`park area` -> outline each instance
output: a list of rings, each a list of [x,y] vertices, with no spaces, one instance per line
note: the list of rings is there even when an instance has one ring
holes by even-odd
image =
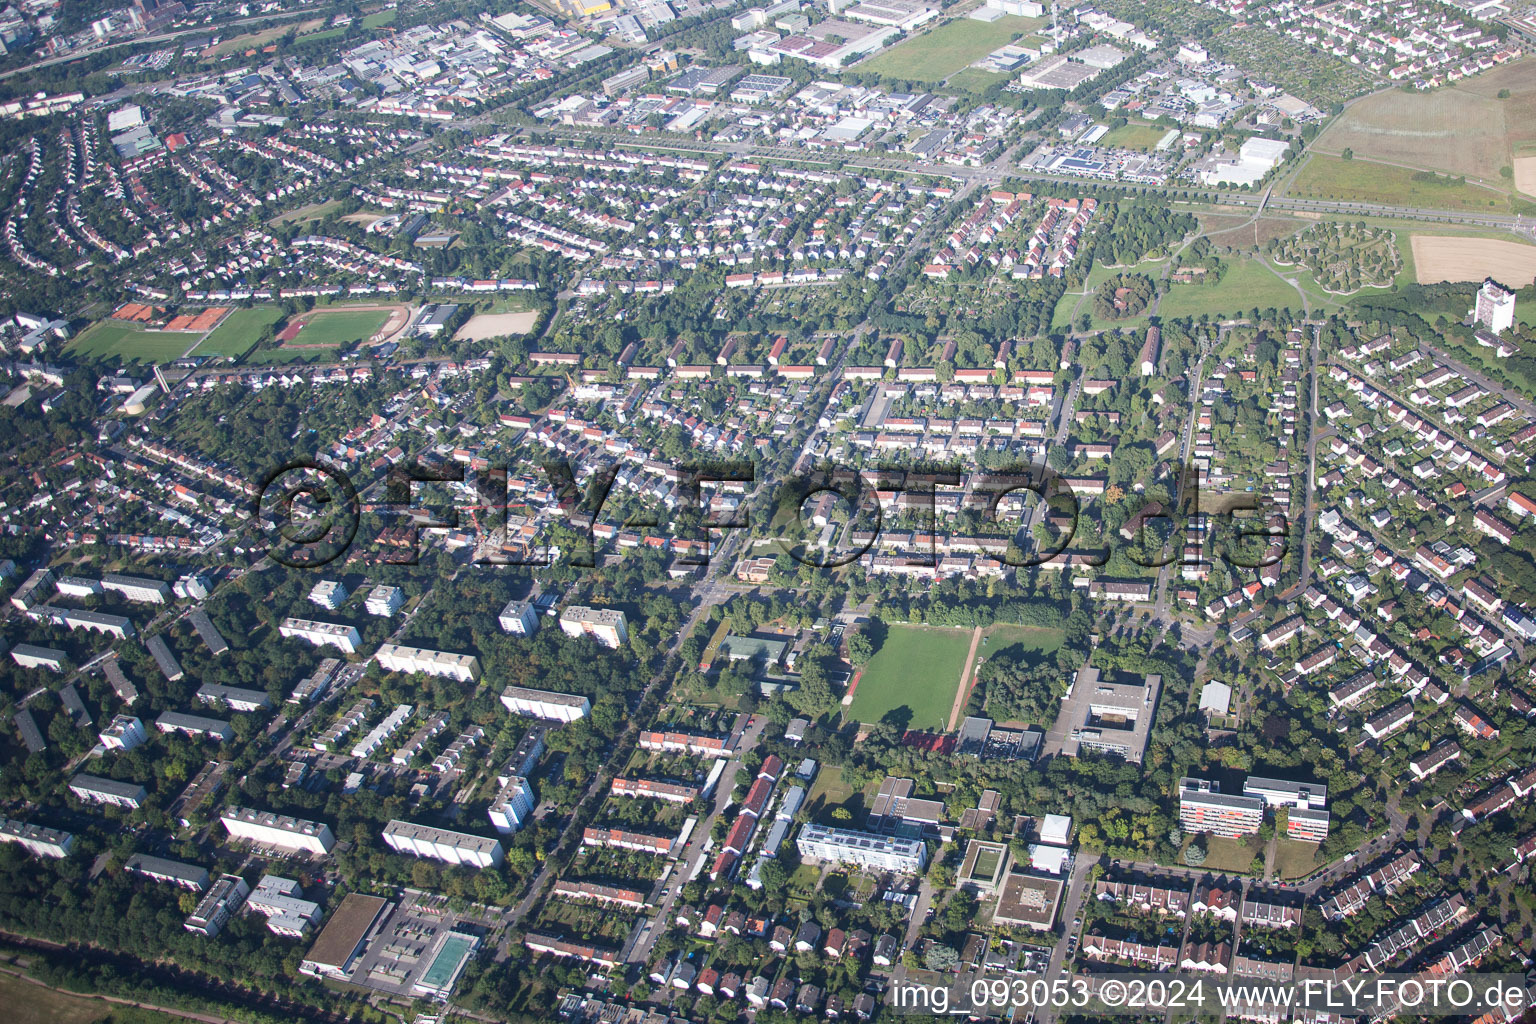
[[[885,640],[864,669],[848,712],[850,717],[862,723],[877,723],[892,714],[905,729],[946,731],[970,644],[971,631],[967,629],[900,625],[890,625]]]
[[[858,65],[856,70],[872,72],[894,79],[936,84],[1004,45],[1031,32],[1041,24],[1041,20],[1009,15],[989,23],[963,17],[954,19],[895,46]]]
[[[1219,316],[1243,313],[1255,308],[1261,309],[1302,308],[1302,300],[1298,291],[1256,258],[1233,258],[1228,260],[1226,272],[1217,284],[1172,284],[1159,302],[1157,312],[1160,317],[1170,319],[1199,316],[1204,313]]]

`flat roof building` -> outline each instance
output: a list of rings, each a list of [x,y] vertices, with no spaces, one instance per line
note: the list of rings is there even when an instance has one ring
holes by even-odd
[[[476,656],[391,644],[382,644],[374,658],[380,666],[386,670],[410,673],[420,673],[431,676],[451,678],[461,682],[475,682],[480,676],[480,666]]]
[[[910,873],[921,873],[926,863],[926,848],[921,840],[902,837],[831,828],[814,823],[808,823],[802,827],[797,840],[797,847],[801,855],[824,863],[851,864],[870,869]]]
[[[319,935],[299,967],[302,974],[345,981],[353,970],[369,936],[387,915],[392,904],[379,897],[350,892],[343,900]]]
[[[360,634],[352,625],[289,617],[280,622],[279,633],[282,637],[294,637],[306,640],[314,646],[333,646],[348,654],[355,654],[361,642]]]
[[[569,722],[585,717],[591,710],[590,700],[585,696],[508,685],[501,695],[501,701],[512,713],[548,721]]]
[[[194,738],[206,738],[221,742],[226,742],[233,738],[233,731],[229,723],[218,719],[198,715],[169,711],[162,714],[156,721],[156,726],[159,731],[166,734],[178,733]]]
[[[16,843],[34,854],[57,859],[65,857],[73,850],[74,836],[70,833],[8,818],[0,818],[0,842]]]
[[[136,717],[120,714],[115,716],[107,728],[98,734],[103,747],[108,750],[131,750],[147,741],[148,737],[141,721]]]
[[[498,619],[501,630],[511,635],[532,636],[538,629],[538,612],[530,600],[512,600],[507,603],[500,612]]]
[[[144,854],[133,854],[124,865],[124,871],[164,883],[174,884],[195,892],[202,892],[209,885],[210,877],[207,868]]]
[[[512,776],[499,790],[488,811],[489,819],[498,832],[509,834],[518,830],[533,812],[537,803],[531,785],[525,776]]]
[[[1186,777],[1180,779],[1179,787],[1180,805],[1180,827],[1186,831],[1212,834],[1229,837],[1256,833],[1262,824],[1265,805],[1263,800],[1256,797],[1228,795],[1221,794],[1219,784],[1211,781]]]
[[[334,611],[340,608],[346,601],[349,595],[348,590],[344,582],[335,580],[321,580],[312,587],[308,595],[311,602],[329,611]]]
[[[80,773],[73,777],[69,785],[69,790],[84,802],[136,809],[142,806],[147,797],[146,788],[138,783],[124,782],[88,774]]]
[[[1131,763],[1140,764],[1148,742],[1161,686],[1161,675],[1148,675],[1139,683],[1106,682],[1096,667],[1085,665],[1078,673],[1062,705],[1058,726],[1064,726],[1066,734],[1061,751],[1064,756],[1075,757],[1081,750],[1090,749],[1119,755]]]
[[[398,587],[386,585],[379,585],[372,588],[365,602],[365,610],[372,615],[382,617],[392,617],[403,605],[405,600],[403,591]]]
[[[504,851],[499,840],[428,826],[415,824],[397,819],[388,822],[382,834],[386,844],[398,852],[442,861],[450,864],[486,868],[499,865],[504,857]]]
[[[584,606],[568,606],[558,619],[563,632],[572,637],[591,636],[604,646],[615,649],[627,642],[628,636],[626,619],[622,611],[608,608],[596,609]]]
[[[220,818],[231,837],[249,840],[262,845],[319,855],[327,855],[336,842],[327,824],[244,807],[233,807],[225,811]]]
[[[164,604],[169,603],[172,598],[172,592],[170,586],[162,581],[118,574],[106,574],[101,581],[102,589],[117,592],[128,600],[141,603]]]
[[[302,898],[302,888],[297,881],[267,874],[262,877],[246,903],[246,908],[267,918],[269,930],[278,935],[295,938],[302,937],[321,915],[321,909],[317,903]]]
[[[211,938],[217,936],[234,912],[238,909],[250,892],[248,884],[238,875],[223,875],[205,892],[194,910],[184,921],[184,929]]]

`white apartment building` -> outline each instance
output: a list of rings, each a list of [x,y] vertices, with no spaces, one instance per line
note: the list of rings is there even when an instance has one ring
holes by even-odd
[[[131,750],[146,742],[148,738],[147,733],[140,719],[132,716],[120,715],[115,716],[107,728],[98,735],[103,747],[108,750]]]
[[[538,612],[530,601],[513,600],[508,602],[499,614],[499,623],[503,632],[513,635],[532,636],[538,629]]]
[[[361,642],[359,633],[352,625],[289,617],[282,620],[278,633],[284,637],[296,637],[306,640],[315,646],[334,646],[348,654],[356,653]]]
[[[170,586],[159,580],[115,574],[108,574],[102,577],[101,585],[104,589],[119,593],[128,600],[141,603],[164,604],[171,602],[172,594]]]
[[[226,810],[220,817],[230,836],[269,846],[317,855],[326,855],[336,843],[331,831],[325,823],[310,821],[244,807],[236,807]]]
[[[824,863],[851,864],[870,869],[911,873],[921,872],[926,864],[926,848],[920,839],[831,828],[814,823],[808,823],[802,827],[797,840],[797,848],[802,856]]]
[[[20,666],[26,668],[44,668],[56,672],[62,672],[68,656],[60,650],[27,644],[17,644],[11,651],[12,658]]]
[[[16,843],[35,855],[56,858],[66,857],[74,847],[74,836],[70,833],[7,818],[0,818],[0,842]]]
[[[382,644],[375,656],[377,663],[386,670],[451,678],[463,682],[474,682],[480,677],[480,664],[474,655],[461,654],[390,644]]]
[[[497,831],[506,834],[516,832],[533,812],[536,802],[531,785],[524,776],[512,776],[499,791],[488,812],[490,820]]]
[[[137,810],[148,797],[145,787],[137,783],[119,781],[84,773],[80,773],[73,777],[69,785],[70,791],[84,802],[122,807]]]
[[[1476,296],[1475,315],[1475,322],[1486,325],[1489,330],[1496,335],[1513,327],[1516,301],[1515,293],[1504,288],[1491,279],[1486,279]]]
[[[389,822],[382,834],[386,844],[398,852],[441,861],[451,864],[483,868],[498,866],[505,855],[499,840],[482,837],[429,826],[419,825],[397,819]]]
[[[335,580],[322,580],[313,586],[308,595],[311,602],[329,611],[334,611],[338,609],[345,603],[349,596],[348,590],[344,582]]]
[[[404,592],[398,587],[386,585],[380,585],[372,588],[365,602],[365,609],[368,614],[381,617],[390,617],[402,607],[405,601]]]
[[[564,633],[572,637],[591,636],[607,647],[616,649],[626,642],[628,637],[626,620],[623,612],[615,609],[595,609],[584,606],[570,606],[560,615],[559,622]]]
[[[501,695],[501,702],[514,714],[551,721],[570,722],[585,717],[591,710],[590,700],[585,696],[548,691],[509,685]]]

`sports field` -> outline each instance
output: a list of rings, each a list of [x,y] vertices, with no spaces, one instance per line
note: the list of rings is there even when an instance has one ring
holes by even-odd
[[[1426,172],[1360,159],[1349,160],[1313,155],[1286,191],[1286,195],[1349,202],[1373,203],[1425,209],[1474,210],[1481,212],[1509,212],[1509,194],[1441,175],[1428,179],[1416,176]]]
[[[894,79],[932,83],[937,83],[1016,38],[1033,31],[1043,20],[1009,15],[989,24],[961,16],[902,43],[858,65],[857,70],[877,73]]]
[[[103,320],[93,325],[75,338],[67,347],[67,351],[79,357],[158,363],[171,361],[180,357],[192,346],[197,336],[189,333],[145,330],[133,324],[114,320]]]
[[[848,712],[852,719],[866,723],[878,722],[888,713],[901,708],[909,713],[908,729],[946,730],[969,648],[971,631],[967,629],[892,625],[882,646],[865,668]]]
[[[242,356],[255,344],[264,328],[277,322],[283,315],[281,308],[272,305],[235,309],[199,344],[192,354],[196,356]]]
[[[1197,316],[1205,312],[1217,317],[1245,313],[1254,308],[1301,308],[1303,302],[1297,291],[1256,259],[1230,259],[1223,279],[1215,286],[1200,284],[1173,284],[1157,306],[1157,315],[1167,319]],[[1304,274],[1300,268],[1290,268]]]
[[[391,315],[390,310],[375,308],[352,310],[339,308],[316,310],[292,321],[280,335],[284,348],[333,347],[352,344],[369,339],[382,328]]]

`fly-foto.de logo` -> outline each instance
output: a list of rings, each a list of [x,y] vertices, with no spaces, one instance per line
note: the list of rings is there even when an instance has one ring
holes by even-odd
[[[722,539],[732,531],[771,543],[771,549],[803,565],[829,569],[852,564],[880,549],[889,532],[900,529],[900,558],[913,567],[938,566],[941,517],[961,513],[978,534],[963,539],[1007,567],[1025,569],[1053,563],[1092,567],[1106,564],[1114,547],[1145,568],[1220,560],[1235,568],[1258,569],[1280,563],[1289,550],[1290,523],[1282,512],[1263,510],[1256,495],[1224,495],[1218,508],[1201,505],[1199,472],[1190,465],[1173,475],[1172,495],[1139,499],[1113,531],[1087,503],[1103,500],[1103,479],[1065,477],[1046,465],[1028,464],[964,472],[950,466],[819,467],[760,482],[754,462],[704,461],[659,468],[659,497],[641,512],[614,494],[621,466],[582,467],[560,459],[525,466],[481,465],[471,474],[462,463],[400,463],[361,489],[342,468],[322,459],[295,458],[272,469],[258,483],[251,518],[272,560],[293,568],[317,568],[345,558],[360,541],[375,546],[379,562],[416,565],[424,531],[472,531],[476,564],[592,567],[602,546],[618,536],[642,537],[644,546],[662,551],[683,565],[707,565]],[[437,500],[446,487],[459,496],[449,503]]]

